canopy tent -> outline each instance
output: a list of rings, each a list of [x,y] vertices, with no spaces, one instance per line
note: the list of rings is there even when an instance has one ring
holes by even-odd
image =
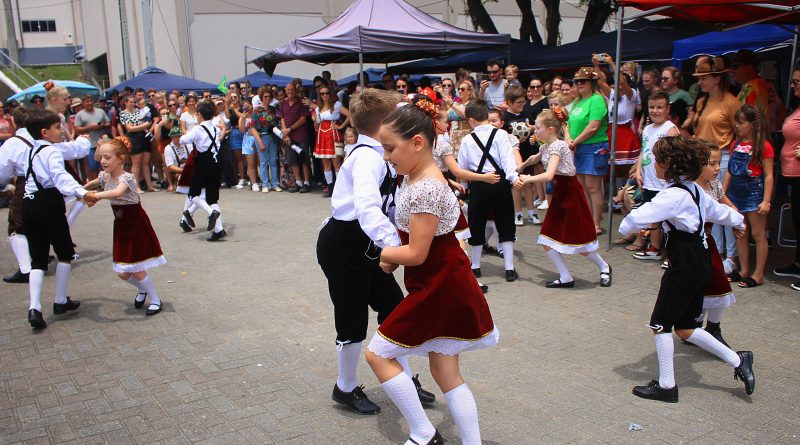
[[[259,71],[234,79],[228,82],[237,82],[250,81],[250,83],[253,88],[257,88],[265,84],[276,85],[274,86],[284,87],[294,79],[296,79],[292,77],[274,74],[271,77],[262,71]],[[303,85],[313,85],[312,81],[305,79],[301,79]]]
[[[739,29],[735,32],[712,32],[676,41],[673,44],[673,65],[679,67],[681,62],[705,54],[723,55],[729,53],[735,52],[742,49],[746,49],[758,52],[791,46],[794,40],[794,33],[784,26],[767,24],[754,24]]]
[[[96,97],[99,96],[100,92],[99,88],[85,83],[75,81],[63,80],[55,80],[54,82],[57,86],[61,86],[66,88],[72,96],[77,97],[89,94]],[[26,103],[30,101],[33,96],[37,95],[43,98],[45,97],[46,93],[44,86],[45,82],[40,82],[19,92],[9,97],[6,101],[16,100],[22,103]]]
[[[753,2],[744,0],[620,0],[617,15],[617,28],[616,55],[622,52],[623,28],[624,23],[655,14],[690,20],[712,26],[722,26],[722,30],[729,30],[760,23],[788,23],[795,24],[795,36],[792,47],[792,61],[796,55],[797,35],[800,25],[796,25],[800,16],[800,0]],[[608,240],[608,248],[610,249],[613,229],[613,201],[614,187],[610,186],[609,191],[608,211],[609,215]],[[610,142],[610,163],[614,165],[617,137],[617,121],[615,117],[612,121],[612,136]],[[620,93],[618,83],[615,87],[615,99],[613,103],[613,116],[618,116],[618,110]],[[625,7],[633,7],[643,11],[625,18]],[[619,78],[621,66],[616,64],[615,78]],[[610,172],[610,184],[614,184],[614,168]]]
[[[147,67],[142,70],[134,77],[126,81],[111,87],[120,91],[127,87],[134,89],[139,88],[166,91],[178,90],[184,93],[191,91],[200,92],[208,90],[218,94],[220,92],[215,84],[210,83],[186,77],[171,74],[157,67]]]
[[[388,71],[378,68],[369,68],[365,70],[371,83],[376,83],[381,82],[383,76]],[[357,81],[359,73],[357,73],[340,79],[336,82],[342,86],[354,81]],[[428,77],[432,82],[441,80],[441,77],[435,76],[424,76],[419,74],[409,76],[412,82],[419,82],[419,79],[423,77]],[[391,66],[388,72],[392,72]]]
[[[401,0],[356,0],[335,20],[317,32],[298,38],[251,61],[269,74],[273,73],[278,63],[295,60],[300,60],[320,64],[351,62],[359,62],[359,71],[363,71],[363,63],[381,63],[385,64],[442,55],[458,51],[481,50],[492,48],[504,49],[508,47],[511,37],[507,34],[487,34],[468,31],[438,20]]]
[[[389,67],[388,72],[393,73],[406,73],[410,74],[433,73],[453,73],[459,68],[464,68],[477,72],[485,70],[487,61],[494,59],[500,60],[505,65],[517,63],[517,59],[526,54],[530,54],[543,49],[542,46],[526,43],[516,39],[511,39],[508,49],[494,49],[465,52],[449,56],[429,58]]]

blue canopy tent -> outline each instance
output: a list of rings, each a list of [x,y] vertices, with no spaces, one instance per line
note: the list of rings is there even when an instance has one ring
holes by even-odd
[[[369,68],[365,70],[369,77],[370,83],[380,83],[383,76],[386,72],[386,70],[378,68]],[[358,73],[342,78],[337,81],[338,85],[343,86],[351,82],[358,80]],[[418,83],[421,77],[426,77],[421,74],[411,75],[409,79],[413,82]],[[436,76],[426,76],[433,82],[442,80],[441,78]],[[389,73],[397,73],[398,71],[395,71],[389,66]],[[404,73],[406,71],[399,71]]]
[[[80,82],[65,80],[55,80],[54,82],[57,86],[61,86],[66,88],[72,96],[79,97],[88,94],[97,97],[100,93],[99,89],[95,86]],[[44,87],[45,82],[40,82],[15,94],[8,98],[7,101],[16,100],[22,103],[27,103],[33,96],[37,95],[41,97],[45,97],[46,91]]]
[[[512,39],[508,50],[498,49],[464,52],[447,57],[435,57],[388,67],[389,73],[453,73],[459,68],[465,68],[475,72],[480,72],[486,69],[486,62],[492,59],[498,59],[504,66],[512,63],[516,64],[517,58],[527,54],[532,54],[544,48],[530,43],[521,42],[520,40]]]
[[[259,71],[234,79],[228,82],[237,82],[250,81],[250,83],[253,88],[257,88],[265,84],[275,85],[280,87],[284,87],[294,79],[293,77],[286,76],[275,74],[268,76],[264,71]],[[305,85],[312,85],[312,81],[305,79],[301,79],[304,86]]]
[[[184,93],[191,91],[198,93],[208,90],[215,94],[219,94],[220,92],[215,84],[177,75],[171,74],[157,67],[147,67],[142,70],[134,77],[110,88],[120,91],[127,87],[134,89],[139,88],[166,91],[178,90]]]
[[[739,29],[735,32],[712,32],[678,40],[673,43],[673,65],[679,67],[681,62],[705,54],[721,55],[737,51],[741,49],[746,49],[758,52],[793,46],[794,33],[786,27],[772,24],[754,24]]]

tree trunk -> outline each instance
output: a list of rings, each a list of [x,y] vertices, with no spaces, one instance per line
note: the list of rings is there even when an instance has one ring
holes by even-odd
[[[471,18],[473,25],[485,33],[494,34],[498,34],[498,31],[491,17],[486,10],[483,4],[482,0],[467,0],[467,4],[468,12]]]
[[[612,1],[606,0],[590,0],[588,3],[588,7],[585,19],[579,38],[580,39],[599,34],[602,30],[609,17],[617,5],[612,5]]]
[[[515,0],[521,12],[520,39],[523,42],[531,42],[537,45],[543,45],[543,41],[539,33],[532,9],[532,0]]]
[[[558,45],[560,30],[561,15],[560,14],[560,0],[543,0],[544,5],[547,13],[545,25],[546,25],[547,42],[546,43],[547,46],[554,46]]]

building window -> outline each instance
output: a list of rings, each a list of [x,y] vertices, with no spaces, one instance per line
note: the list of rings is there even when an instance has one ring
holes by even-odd
[[[55,20],[22,20],[21,23],[23,32],[35,33],[44,32],[56,32],[56,24]]]

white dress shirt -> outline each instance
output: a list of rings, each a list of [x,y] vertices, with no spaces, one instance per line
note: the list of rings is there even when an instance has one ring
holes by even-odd
[[[379,191],[387,172],[387,167],[393,175],[391,169],[383,159],[384,150],[381,144],[373,138],[363,135],[359,135],[357,143],[352,146],[338,174],[336,183],[331,200],[333,210],[332,218],[342,221],[349,221],[358,220],[361,228],[364,232],[378,247],[393,246],[400,246],[400,240],[397,230],[390,220],[382,211],[383,198]],[[351,149],[362,144],[367,145],[356,150]],[[389,197],[390,203],[394,197]]]
[[[656,195],[651,201],[633,210],[624,218],[619,227],[619,232],[624,235],[629,235],[649,226],[653,223],[662,223],[663,231],[668,232],[671,228],[663,221],[669,221],[679,230],[694,233],[698,228],[699,222],[698,208],[694,201],[694,196],[677,187],[667,187]],[[734,227],[740,229],[744,229],[744,216],[726,205],[720,204],[707,196],[703,189],[690,180],[683,183],[693,194],[699,192],[699,204],[704,222],[715,223]]]
[[[49,142],[41,140],[35,140],[33,153],[42,145],[48,145],[33,157],[33,172],[42,188],[56,188],[60,193],[66,197],[71,197],[75,196],[82,197],[88,192],[66,171],[64,164],[64,160],[60,150]],[[33,174],[27,180],[25,186],[25,194],[31,194],[36,193],[38,189],[34,181]],[[26,152],[24,164],[24,168],[27,173],[28,167],[28,155]],[[28,153],[32,150],[28,148]]]
[[[27,154],[30,146],[24,142],[16,138],[9,138],[0,149],[0,182],[8,182],[13,176],[25,177],[27,166]],[[71,160],[83,158],[88,155],[91,147],[91,141],[85,137],[78,137],[74,141],[52,144],[61,151],[63,160]],[[35,142],[25,127],[16,130],[15,135],[23,138],[32,144]]]
[[[193,128],[180,138],[180,143],[183,145],[193,144],[199,153],[203,153],[207,151],[211,148],[212,142],[205,130],[199,127],[202,126],[209,130],[209,133],[213,136],[216,143],[216,149],[212,149],[213,154],[216,155],[219,149],[221,141],[220,142],[221,131],[215,126],[211,120],[207,120],[193,127]]]
[[[508,133],[501,129],[497,129],[497,133],[488,152],[504,171],[506,175],[505,179],[512,183],[517,179],[516,164],[513,153],[513,148],[508,137]],[[458,155],[458,163],[461,168],[475,172],[483,155],[483,151],[476,143],[471,135],[465,135],[462,140],[460,149]],[[473,132],[477,135],[479,140],[485,145],[488,141],[491,131],[496,128],[488,124],[484,124],[474,128]],[[481,173],[495,172],[494,166],[487,159],[483,166]]]

